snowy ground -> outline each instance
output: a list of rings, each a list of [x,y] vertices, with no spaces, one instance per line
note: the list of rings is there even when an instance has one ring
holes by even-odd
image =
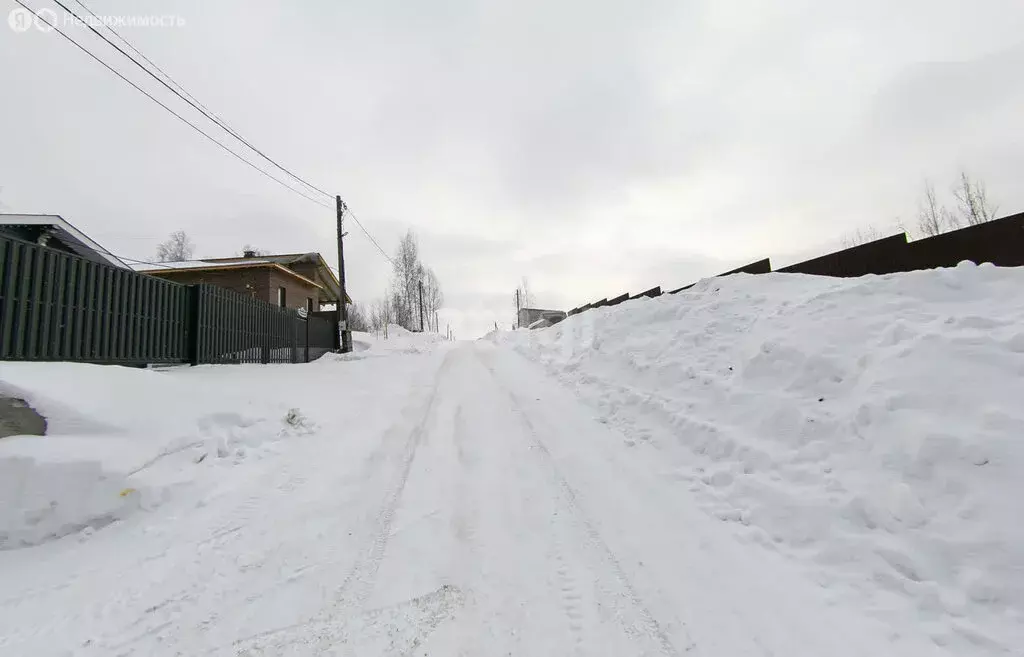
[[[968,268],[846,282],[777,275],[716,280],[683,294],[585,313],[551,328],[453,344],[410,334],[386,341],[357,335],[358,353],[305,365],[223,366],[146,371],[73,365],[1,364],[0,391],[26,396],[51,419],[51,435],[0,441],[0,655],[579,655],[832,656],[1013,654],[1023,642],[1024,541],[1015,504],[1021,495],[1024,384],[1024,272]]]

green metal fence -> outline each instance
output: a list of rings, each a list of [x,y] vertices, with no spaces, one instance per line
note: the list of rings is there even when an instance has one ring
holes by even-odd
[[[183,286],[16,239],[0,237],[0,360],[56,360],[132,364],[188,362],[188,288]]]
[[[278,307],[236,292],[206,284],[192,286],[195,291],[195,326],[196,346],[192,363],[287,363],[304,362],[311,357],[307,354],[309,322],[325,322],[318,318],[301,318],[295,310]],[[314,345],[315,357],[324,352]]]
[[[281,308],[232,291],[208,285],[182,285],[0,235],[0,360],[73,361],[133,365],[172,363],[305,363],[335,348],[336,323],[317,317],[302,318],[294,309]]]

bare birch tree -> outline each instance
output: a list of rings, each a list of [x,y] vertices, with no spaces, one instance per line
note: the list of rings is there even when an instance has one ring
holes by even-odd
[[[957,202],[960,220],[956,221],[956,227],[961,226],[961,221],[969,226],[978,225],[995,219],[999,207],[989,200],[986,187],[983,181],[972,181],[967,172],[961,172],[960,179],[953,192]]]
[[[418,242],[415,234],[409,231],[401,240],[394,256],[391,288],[387,296],[391,313],[391,321],[411,331],[418,331],[432,325],[436,331],[435,316],[444,303],[440,282],[435,273],[421,262]],[[423,284],[423,327],[420,321],[420,284]]]
[[[400,242],[393,259],[392,293],[391,295],[395,318],[394,322],[408,330],[416,330],[418,326],[418,308],[419,286],[423,271],[422,265],[419,260],[419,253],[418,244],[415,236],[410,229]]]
[[[872,224],[862,228],[858,228],[854,231],[843,236],[840,242],[844,248],[849,248],[877,240],[882,238],[881,232]]]
[[[392,321],[392,311],[391,302],[388,296],[374,300],[371,305],[369,313],[369,320],[371,329],[378,335],[383,335],[384,339],[388,337],[388,326]]]
[[[158,245],[156,257],[158,262],[162,262],[183,261],[191,259],[194,251],[194,244],[184,231],[179,230],[172,233],[166,241]]]
[[[369,320],[362,304],[353,303],[348,305],[348,319],[349,329],[353,331],[364,332],[369,332],[371,328]]]
[[[934,184],[930,180],[926,180],[924,193],[919,204],[918,217],[918,228],[924,237],[929,237],[941,234],[945,228],[952,223],[949,211],[937,200]]]
[[[435,273],[431,268],[425,266],[423,280],[423,301],[428,327],[432,331],[439,332],[439,327],[437,324],[437,313],[443,307],[444,301],[444,297],[440,282]]]
[[[530,290],[528,278],[523,276],[514,296],[517,312],[516,319],[516,325],[519,325],[519,309],[532,307],[533,301]]]

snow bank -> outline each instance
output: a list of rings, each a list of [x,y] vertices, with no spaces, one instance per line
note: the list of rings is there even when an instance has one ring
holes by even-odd
[[[357,360],[365,358],[405,353],[410,354],[430,352],[446,339],[440,334],[431,332],[412,332],[400,326],[392,324],[388,329],[388,335],[385,339],[382,333],[378,334],[374,333],[352,332],[353,352],[345,355],[327,355],[327,360]]]
[[[163,502],[173,486],[194,479],[196,467],[208,467],[216,461],[240,462],[282,437],[310,432],[316,428],[301,412],[271,398],[277,388],[268,377],[255,377],[243,366],[200,367],[165,371],[66,363],[3,363],[0,367],[0,394],[24,399],[48,420],[47,436],[15,436],[0,440],[0,549],[36,544],[90,527],[99,528],[142,508],[151,508]],[[230,387],[209,380],[209,373],[234,368],[236,374]],[[281,373],[289,368],[275,366],[264,371]]]
[[[543,363],[624,432],[628,444],[662,451],[669,476],[684,480],[709,513],[735,525],[741,538],[804,560],[821,583],[844,595],[858,596],[876,615],[910,614],[940,645],[1012,653],[1024,644],[1024,530],[1020,509],[1024,486],[1024,270],[963,264],[958,268],[854,279],[834,279],[795,275],[734,276],[705,281],[688,292],[588,311],[545,330],[487,336]]]

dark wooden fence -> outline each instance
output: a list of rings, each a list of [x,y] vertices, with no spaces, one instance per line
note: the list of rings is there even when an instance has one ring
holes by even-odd
[[[952,267],[965,260],[1005,267],[1024,266],[1024,212],[988,222],[960,229],[929,238],[908,242],[906,234],[902,233],[856,246],[775,270],[780,272],[808,274],[835,277],[856,277],[871,274],[879,275],[940,267]],[[767,258],[718,275],[725,276],[737,273],[761,274],[772,272],[770,262]],[[618,297],[610,301],[606,299],[572,309],[567,315],[575,315],[590,309],[619,303],[624,299]],[[641,296],[657,296],[661,294],[661,288],[653,288],[649,291],[628,299],[635,299]],[[696,282],[667,292],[673,294],[692,288]]]
[[[905,264],[907,271],[940,267],[952,267],[964,260],[970,260],[978,264],[988,262],[1000,266],[1024,266],[1024,212],[993,221],[964,228],[928,238],[911,242],[908,246]]]
[[[128,270],[101,264],[59,251],[19,240],[0,237],[0,360],[59,360],[132,364],[152,362],[170,363],[187,362],[188,290],[185,286],[140,275]]]
[[[301,318],[295,310],[281,308],[228,290],[206,285],[182,285],[113,266],[93,262],[71,254],[0,235],[0,360],[72,361],[132,365],[183,363],[306,362],[336,347],[336,324],[323,317]]]
[[[782,268],[776,271],[791,273],[798,273],[836,277],[856,277],[871,274],[884,274],[904,270],[908,244],[905,232],[863,244]]]
[[[192,317],[195,342],[191,357],[192,364],[209,363],[235,364],[240,363],[289,363],[306,362],[321,355],[332,348],[332,324],[326,319],[314,316],[302,317],[294,310],[279,307],[233,291],[206,284],[192,285],[194,310]]]

